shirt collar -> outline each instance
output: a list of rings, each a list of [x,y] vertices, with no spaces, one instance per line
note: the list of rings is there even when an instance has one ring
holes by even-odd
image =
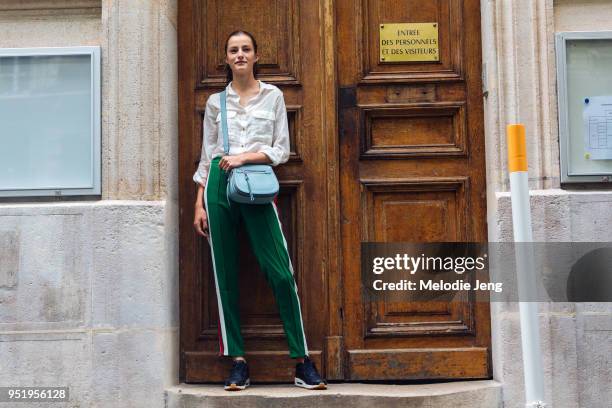
[[[232,86],[233,81],[227,85],[226,90],[227,95],[233,95],[237,96],[238,95],[234,90]],[[269,87],[269,85],[265,83],[260,80],[256,80],[259,82],[259,90],[260,88],[259,94],[261,94],[262,93],[264,89],[268,89]]]

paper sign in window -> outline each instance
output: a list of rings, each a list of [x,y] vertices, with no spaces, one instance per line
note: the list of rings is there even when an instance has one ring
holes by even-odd
[[[593,96],[584,99],[583,117],[585,138],[585,158],[592,160],[608,160],[612,159],[612,96]]]

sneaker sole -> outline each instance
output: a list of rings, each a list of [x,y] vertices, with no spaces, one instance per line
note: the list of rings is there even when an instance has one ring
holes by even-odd
[[[249,385],[250,387],[250,379],[247,379],[244,385],[231,384],[223,388],[227,391],[240,391],[246,389]]]
[[[302,380],[296,377],[295,379],[294,377],[294,384],[299,387],[311,390],[322,390],[327,389],[327,385],[325,383],[321,383],[312,385],[307,384]]]

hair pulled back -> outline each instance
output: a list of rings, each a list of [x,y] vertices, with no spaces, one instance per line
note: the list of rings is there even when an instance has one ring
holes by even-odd
[[[229,34],[226,40],[224,49],[226,55],[228,50],[228,43],[230,38],[234,36],[242,34],[247,35],[251,39],[253,46],[254,51],[256,54],[258,49],[257,47],[257,43],[254,37],[250,32],[242,30],[238,30]],[[233,80],[233,74],[229,64],[225,63],[226,79],[226,86]],[[258,72],[258,64],[256,61],[253,67],[253,74],[255,78],[257,78]]]

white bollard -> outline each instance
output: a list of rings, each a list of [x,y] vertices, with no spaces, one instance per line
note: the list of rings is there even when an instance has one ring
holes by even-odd
[[[534,269],[533,247],[529,245],[519,244],[533,242],[530,210],[526,148],[525,127],[520,124],[507,125],[508,163],[509,167],[514,237],[516,253],[517,278],[519,299],[535,300],[536,284]],[[545,407],[544,396],[544,384],[539,332],[538,309],[538,303],[530,302],[519,302],[522,348],[524,368],[525,394],[526,407],[531,408]]]

